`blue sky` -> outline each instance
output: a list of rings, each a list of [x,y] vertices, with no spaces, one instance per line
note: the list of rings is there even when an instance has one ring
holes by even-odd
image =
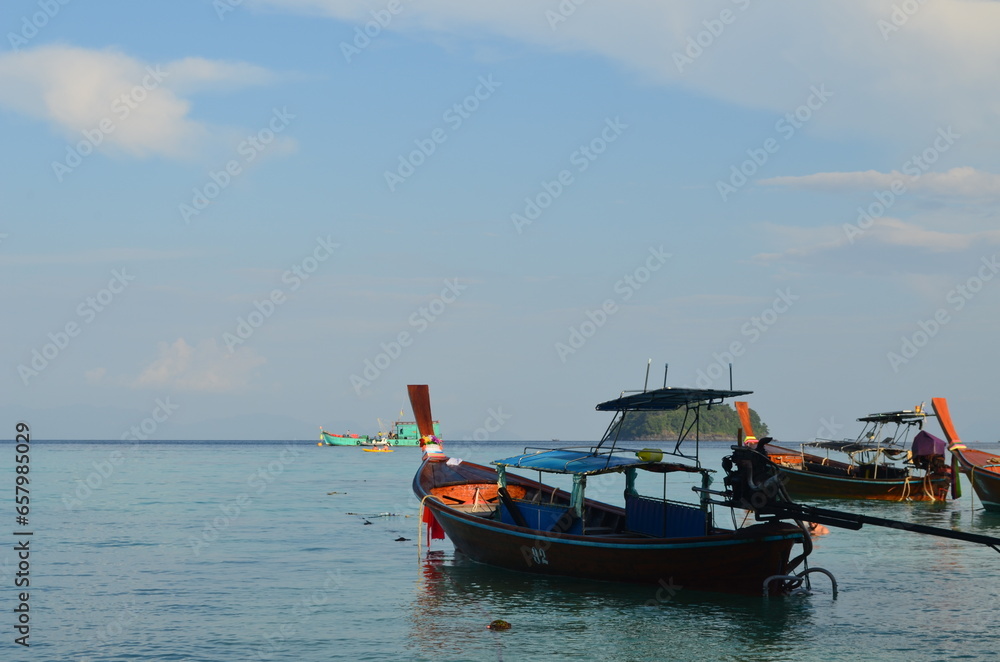
[[[428,383],[445,438],[590,440],[609,422],[593,405],[641,384],[648,358],[657,385],[668,362],[670,385],[728,387],[728,367],[778,439],[853,436],[855,417],[948,397],[963,439],[1000,439],[991,413],[995,388],[1000,178],[995,2],[830,2],[774,6],[749,0],[709,2],[427,2],[284,0],[148,3],[6,2],[0,58],[0,114],[7,157],[0,166],[4,425],[27,419],[38,438],[311,438],[320,427],[371,432],[406,409],[406,383]]]

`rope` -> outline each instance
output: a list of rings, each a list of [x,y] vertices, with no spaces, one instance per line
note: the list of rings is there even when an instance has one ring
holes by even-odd
[[[938,499],[934,492],[933,477],[928,471],[924,476],[924,492],[929,498],[932,502],[936,502]]]
[[[422,534],[423,514],[424,508],[423,501],[421,501],[418,513],[417,524],[417,532],[416,536],[417,542],[418,564],[422,556]]]

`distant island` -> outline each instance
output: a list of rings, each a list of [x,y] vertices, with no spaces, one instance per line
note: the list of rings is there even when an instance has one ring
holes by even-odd
[[[617,438],[623,440],[646,441],[676,440],[684,420],[685,411],[683,409],[663,412],[628,412]],[[741,426],[737,413],[729,404],[723,404],[701,409],[699,438],[703,440],[716,440],[735,441],[737,431]],[[763,423],[755,410],[750,409],[751,422],[755,435],[758,439],[768,435],[768,426]]]

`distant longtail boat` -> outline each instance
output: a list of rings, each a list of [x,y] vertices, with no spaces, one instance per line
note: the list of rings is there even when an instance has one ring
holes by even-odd
[[[910,410],[871,414],[857,419],[866,425],[855,440],[818,440],[802,444],[796,450],[775,443],[768,437],[758,440],[754,438],[747,402],[735,402],[748,445],[758,445],[777,466],[789,496],[794,499],[828,498],[903,501],[928,501],[947,500],[952,477],[944,461],[944,442],[921,429],[927,416],[921,407]],[[908,447],[907,440],[909,432],[914,426],[920,430]]]

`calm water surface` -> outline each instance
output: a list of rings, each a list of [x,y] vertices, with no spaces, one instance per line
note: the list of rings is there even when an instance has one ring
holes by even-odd
[[[448,541],[436,541],[418,557],[416,503],[409,486],[420,459],[414,447],[378,454],[301,442],[115,444],[35,442],[31,458],[31,648],[13,645],[15,541],[8,526],[0,552],[5,622],[0,659],[41,661],[96,660],[623,660],[923,660],[986,659],[995,657],[994,613],[998,606],[1000,555],[989,548],[873,527],[857,532],[838,530],[819,540],[811,562],[835,573],[841,595],[834,601],[827,579],[816,578],[812,597],[766,600],[561,579],[547,579],[488,568],[455,556]],[[1000,536],[1000,516],[984,514],[965,483],[966,498],[945,505],[826,502],[832,507]],[[518,453],[523,443],[447,443],[449,455],[483,463]],[[13,495],[13,446],[0,445],[3,491]],[[623,489],[618,481],[591,483],[590,494],[615,501]],[[729,448],[724,444],[702,444],[703,461],[714,468]],[[491,632],[485,626],[498,617],[513,623],[510,632]],[[670,478],[668,494],[687,495],[690,484]],[[655,494],[664,488],[658,476],[641,487]],[[13,522],[13,499],[7,498],[9,521]]]

